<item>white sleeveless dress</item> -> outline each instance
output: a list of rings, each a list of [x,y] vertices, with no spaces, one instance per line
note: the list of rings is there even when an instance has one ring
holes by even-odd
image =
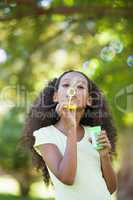
[[[105,181],[102,175],[100,159],[100,156],[97,150],[94,149],[92,145],[88,140],[90,134],[89,127],[90,126],[83,126],[84,130],[84,137],[78,142],[77,143],[77,170],[74,184],[72,185],[68,185],[64,184],[52,173],[48,167],[47,166],[52,181],[54,185],[55,193],[55,199],[58,200],[111,200],[111,195],[107,188]],[[51,125],[51,126],[44,127],[34,131],[33,135],[35,136],[35,142],[34,147],[37,152],[41,155],[38,148],[37,147],[42,144],[49,143],[51,143],[56,144],[63,156],[64,154],[66,145],[67,137],[62,132],[58,130],[55,126]]]

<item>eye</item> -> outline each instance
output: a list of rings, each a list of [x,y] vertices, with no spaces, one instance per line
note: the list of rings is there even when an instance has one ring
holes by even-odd
[[[61,86],[65,87],[69,87],[69,84],[66,83]]]
[[[79,89],[83,89],[85,88],[81,85],[79,85],[78,87]]]

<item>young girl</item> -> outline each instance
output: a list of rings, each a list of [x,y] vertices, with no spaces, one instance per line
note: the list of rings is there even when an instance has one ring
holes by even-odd
[[[60,77],[50,81],[46,88],[41,93],[32,106],[26,121],[26,126],[24,132],[24,136],[30,149],[32,152],[34,162],[38,168],[42,169],[45,182],[47,186],[51,181],[54,186],[55,192],[55,200],[111,200],[111,195],[116,189],[117,185],[117,181],[115,173],[112,167],[112,155],[115,154],[116,131],[104,97],[94,82],[81,72],[71,70],[63,73]],[[97,140],[98,143],[102,145],[102,149],[97,150],[93,147],[90,135],[91,127],[101,125],[102,130]],[[68,104],[69,99],[68,90],[72,87],[74,87],[75,93],[71,98],[71,104],[75,105],[75,109],[69,109]]]

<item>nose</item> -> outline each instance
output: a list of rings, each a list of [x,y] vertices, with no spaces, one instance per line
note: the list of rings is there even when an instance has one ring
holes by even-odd
[[[76,98],[78,96],[76,94],[77,92],[75,88],[70,87],[67,91],[67,98]]]
[[[68,95],[70,96],[74,96],[76,94],[76,90],[73,88],[69,88],[67,92]]]

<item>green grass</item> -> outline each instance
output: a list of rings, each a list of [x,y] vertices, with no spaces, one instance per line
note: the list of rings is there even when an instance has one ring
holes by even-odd
[[[0,194],[0,200],[54,200],[54,198],[23,198],[18,196],[10,195]]]

